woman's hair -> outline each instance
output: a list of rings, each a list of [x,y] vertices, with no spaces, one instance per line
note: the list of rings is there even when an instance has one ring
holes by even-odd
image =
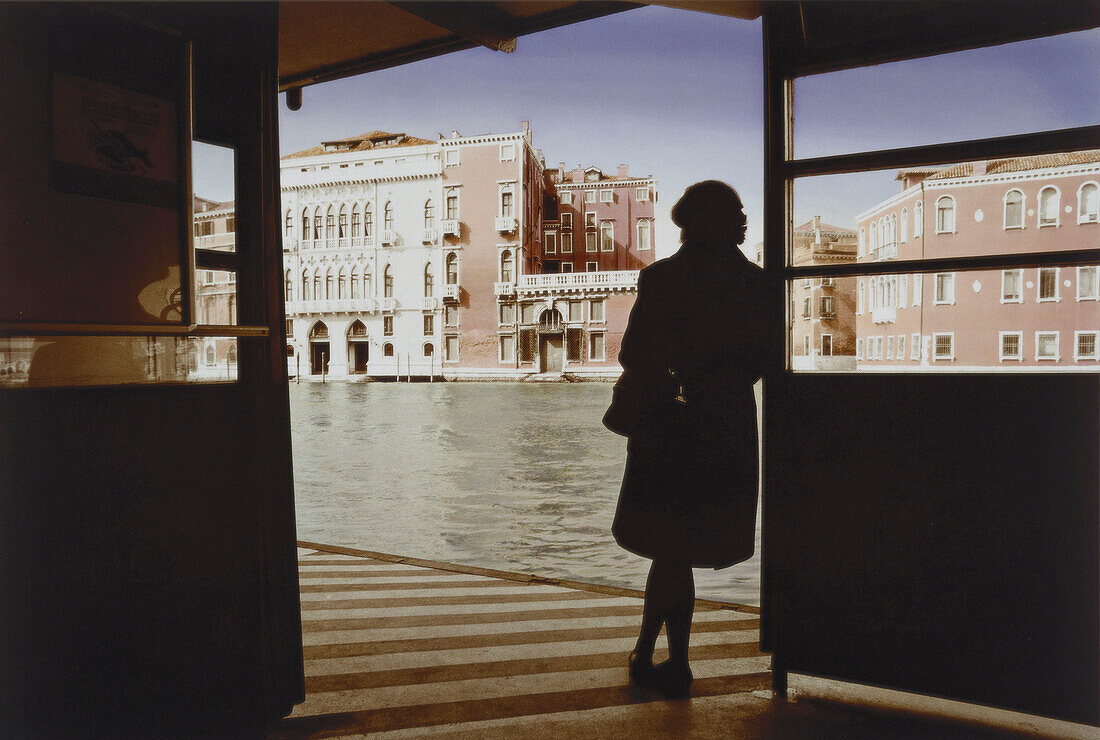
[[[738,239],[738,244],[743,237],[739,230],[746,222],[741,199],[735,190],[723,181],[707,180],[689,186],[671,211],[671,220],[683,229],[686,241],[697,241],[705,243],[729,242],[732,236]]]

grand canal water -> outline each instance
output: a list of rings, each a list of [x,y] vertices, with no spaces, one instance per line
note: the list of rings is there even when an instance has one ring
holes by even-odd
[[[290,386],[298,538],[401,555],[643,589],[649,561],[619,549],[611,538],[610,529],[625,458],[625,440],[605,430],[599,422],[611,396],[611,384],[417,383],[307,384]],[[697,595],[749,604],[759,604],[759,554],[749,561],[719,572],[696,570]]]

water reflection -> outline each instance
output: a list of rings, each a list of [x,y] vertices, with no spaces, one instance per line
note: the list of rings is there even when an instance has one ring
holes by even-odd
[[[610,400],[611,384],[393,383],[307,385],[290,386],[298,537],[302,539],[403,555],[643,589],[649,561],[619,549],[609,532],[625,460],[625,440],[606,431],[599,421]],[[747,562],[721,572],[697,571],[698,596],[759,604],[759,555]]]

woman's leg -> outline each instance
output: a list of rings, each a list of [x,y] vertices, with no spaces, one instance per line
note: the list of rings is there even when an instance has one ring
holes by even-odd
[[[647,582],[642,624],[635,651],[642,658],[651,658],[656,640],[663,624],[667,625],[667,633],[671,660],[686,668],[688,660],[688,646],[695,594],[692,570],[689,565],[672,561],[655,559],[652,564]]]

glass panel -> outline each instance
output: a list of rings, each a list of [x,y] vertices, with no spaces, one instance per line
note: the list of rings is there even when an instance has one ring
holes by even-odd
[[[196,141],[192,144],[192,174],[194,225],[193,231],[195,248],[235,252],[235,150],[227,147]]]
[[[1100,96],[1083,93],[1072,70],[1100,69],[1100,29],[804,77],[795,80],[795,157],[802,158],[993,137],[1094,124],[1100,117]]]
[[[133,384],[225,382],[238,380],[237,361],[238,341],[232,338],[61,336],[0,338],[0,387],[25,388],[126,385]]]
[[[805,265],[1027,253],[1094,248],[1100,238],[1100,149],[975,161],[952,165],[907,168],[802,178],[794,182],[793,265]]]
[[[198,269],[196,273],[196,323],[200,325],[237,325],[237,289],[234,272]]]
[[[984,371],[1100,371],[1096,337],[1100,331],[1100,266],[1062,266],[1056,267],[861,276],[831,279],[813,278],[790,281],[790,365],[794,371],[931,371],[935,372]]]

